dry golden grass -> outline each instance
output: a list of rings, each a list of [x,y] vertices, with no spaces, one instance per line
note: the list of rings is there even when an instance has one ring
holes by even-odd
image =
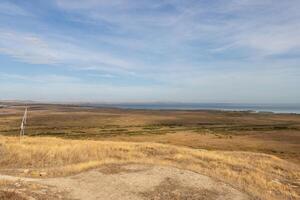
[[[37,137],[33,138],[25,137],[20,143],[18,138],[0,136],[0,170],[5,171],[8,169],[31,169],[29,175],[33,176],[37,175],[42,171],[47,172],[47,176],[63,176],[98,167],[103,164],[114,163],[142,163],[174,166],[179,168],[191,170],[226,182],[258,199],[281,199],[299,199],[299,191],[300,171],[297,165],[288,162],[271,155],[256,153],[216,151],[199,150],[175,146],[152,143],[140,143],[120,142],[77,140],[66,140],[62,139],[45,137],[41,138]]]

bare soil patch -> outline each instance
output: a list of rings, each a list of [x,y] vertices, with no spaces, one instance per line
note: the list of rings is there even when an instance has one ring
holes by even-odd
[[[11,191],[0,192],[4,199],[18,200],[33,199],[47,199],[52,200],[56,199],[99,200],[156,200],[211,200],[215,199],[232,200],[249,200],[250,197],[227,184],[197,173],[172,167],[151,165],[133,164],[115,165],[111,164],[98,169],[92,170],[68,177],[41,179],[37,179],[21,178],[22,183],[15,184],[15,193]],[[1,179],[9,179],[10,181],[19,177],[0,176]],[[111,167],[111,172],[106,170]],[[65,194],[63,197],[61,194]]]
[[[193,200],[209,200],[221,198],[225,200],[247,200],[251,198],[226,184],[212,179],[206,176],[186,170],[163,166],[131,164],[117,165],[107,165],[97,170],[93,170],[68,177],[41,180],[40,183],[51,185],[67,191],[69,192],[69,198],[75,199],[96,200],[104,200],[108,199],[115,200],[167,200],[182,200],[186,199]],[[110,171],[106,170],[110,167]]]

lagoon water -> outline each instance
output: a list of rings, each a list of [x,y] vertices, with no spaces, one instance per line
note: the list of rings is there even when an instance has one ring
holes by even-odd
[[[224,103],[117,103],[115,104],[88,104],[89,106],[100,107],[113,107],[127,109],[139,109],[162,110],[174,110],[172,109],[181,110],[216,110],[239,111],[245,111],[262,112],[285,113],[295,113],[300,114],[300,104],[246,104]]]

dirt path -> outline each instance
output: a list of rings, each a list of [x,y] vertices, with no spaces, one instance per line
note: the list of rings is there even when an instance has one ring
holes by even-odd
[[[44,179],[34,179],[22,178],[22,181],[32,182],[53,187],[60,191],[65,191],[68,199],[101,200],[139,200],[143,199],[156,200],[238,200],[247,200],[251,198],[228,185],[220,182],[215,181],[208,177],[189,171],[170,167],[143,165],[130,164],[128,165],[108,165],[104,166],[99,169],[93,170],[68,177]],[[21,180],[17,177],[7,176],[0,176],[0,179],[11,180]]]

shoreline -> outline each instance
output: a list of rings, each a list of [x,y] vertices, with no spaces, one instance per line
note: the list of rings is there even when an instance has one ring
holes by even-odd
[[[0,108],[5,108],[11,106],[22,106],[26,105],[31,106],[45,105],[62,106],[74,106],[90,108],[98,108],[131,110],[168,111],[193,111],[224,112],[241,112],[245,113],[268,114],[285,114],[300,115],[300,105],[296,104],[280,104],[276,105],[266,104],[238,104],[228,103],[230,104],[206,103],[193,104],[185,103],[176,104],[160,103],[153,104],[147,103],[130,103],[118,104],[110,103],[112,104],[104,103],[64,103],[28,102],[8,101],[0,102]]]

